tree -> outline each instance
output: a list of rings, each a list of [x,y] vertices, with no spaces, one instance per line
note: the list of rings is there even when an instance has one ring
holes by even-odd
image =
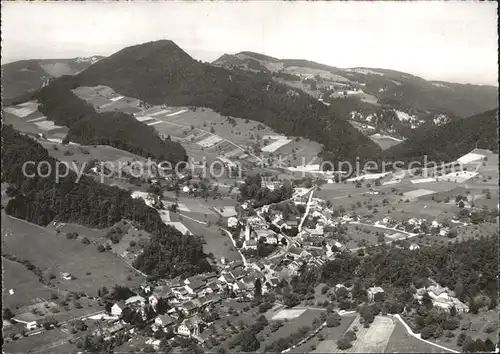
[[[255,287],[254,294],[254,298],[258,299],[262,298],[262,284],[260,278],[257,278],[254,285]]]
[[[300,303],[300,299],[298,295],[296,293],[292,292],[288,292],[284,294],[283,298],[285,306],[289,308],[293,307],[299,304]]]
[[[4,308],[3,311],[3,319],[8,320],[9,320],[15,316],[12,311],[8,308]]]
[[[462,347],[464,343],[467,336],[465,332],[462,332],[458,335],[457,340],[457,346]]]
[[[472,296],[469,302],[469,313],[476,314],[477,314],[481,306],[481,304],[473,297]]]
[[[427,309],[431,309],[433,308],[433,304],[432,299],[428,293],[429,292],[425,292],[422,297],[422,303]]]
[[[433,337],[437,339],[438,338],[439,338],[443,335],[443,331],[442,327],[438,325],[436,328],[436,330],[434,332]]]
[[[74,328],[78,331],[85,331],[87,329],[87,325],[81,320],[76,320],[74,323]]]
[[[241,332],[237,340],[240,346],[242,352],[253,352],[258,350],[260,346],[260,344],[257,338],[253,332],[249,330],[244,330],[246,331]]]
[[[227,354],[226,348],[225,350],[223,347],[220,347],[216,350],[216,354]]]
[[[436,326],[434,325],[428,325],[423,328],[421,332],[421,337],[422,339],[426,339],[431,338],[434,334],[436,330]]]
[[[334,313],[328,315],[326,320],[327,326],[327,327],[331,328],[332,327],[336,327],[340,325],[341,323],[341,317],[338,313],[334,312]]]
[[[338,349],[342,350],[346,350],[352,347],[352,345],[348,338],[347,338],[344,336],[337,341],[337,345]]]

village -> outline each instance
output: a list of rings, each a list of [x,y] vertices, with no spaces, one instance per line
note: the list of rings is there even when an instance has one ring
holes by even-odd
[[[462,216],[469,216],[473,209],[466,197],[456,196],[455,205],[461,211],[447,220],[440,220],[412,217],[399,218],[378,215],[376,222],[372,215],[361,215],[352,210],[333,207],[331,203],[313,195],[322,188],[316,185],[310,188],[296,187],[290,200],[254,208],[249,201],[237,207],[238,213],[224,218],[223,230],[230,236],[237,250],[241,256],[241,260],[231,261],[223,257],[215,262],[216,266],[213,272],[168,281],[151,277],[137,288],[127,288],[117,284],[113,290],[103,289],[97,298],[104,306],[104,311],[85,319],[85,325],[94,328],[92,335],[101,337],[108,342],[123,342],[124,333],[128,333],[126,337],[131,342],[133,333],[147,333],[143,343],[158,351],[163,340],[171,344],[180,338],[192,340],[202,346],[212,342],[213,329],[226,316],[242,314],[252,308],[258,308],[260,313],[278,313],[284,309],[312,305],[309,301],[301,301],[288,304],[280,289],[296,276],[307,269],[320,267],[345,252],[354,253],[361,257],[375,246],[406,248],[417,253],[421,246],[417,240],[427,234],[447,240],[457,237],[457,228],[467,226]],[[429,299],[434,307],[447,311],[468,312],[469,307],[456,298],[454,292],[432,281],[428,285],[417,289],[413,295],[416,301],[422,302],[424,298]],[[373,228],[373,242],[359,241],[356,248],[349,239],[352,230],[360,231],[365,227]],[[378,284],[373,284],[366,292],[368,303],[384,299],[384,289]],[[27,331],[37,331],[39,327],[49,329],[56,325],[29,321],[14,317],[11,321],[25,323]],[[280,182],[261,181],[261,187],[277,190],[283,186]],[[353,285],[337,283],[334,288],[350,294]],[[364,195],[368,197],[385,193],[371,186]],[[144,193],[140,196],[154,207],[154,199]],[[68,272],[61,276],[68,281],[75,281]],[[192,193],[192,188],[181,188],[182,193]],[[77,342],[79,347],[86,343]],[[337,307],[336,311],[346,311]]]

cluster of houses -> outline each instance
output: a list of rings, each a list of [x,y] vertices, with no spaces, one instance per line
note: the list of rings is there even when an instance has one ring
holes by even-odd
[[[450,228],[447,223],[441,223],[436,220],[430,222],[426,219],[422,218],[411,218],[399,223],[395,220],[389,217],[385,217],[384,219],[376,224],[381,224],[385,226],[390,227],[404,231],[418,234],[419,233],[430,233],[437,234],[441,236],[445,237],[449,236],[450,232]],[[451,220],[451,223],[461,223],[455,220]]]
[[[245,268],[241,260],[227,264],[219,273],[212,272],[194,276],[175,282],[156,284],[146,283],[141,286],[141,295],[135,295],[123,301],[115,302],[110,308],[111,319],[105,333],[109,336],[128,327],[125,323],[119,320],[122,316],[126,308],[142,315],[143,319],[146,319],[145,306],[149,305],[157,314],[152,324],[153,331],[161,330],[184,336],[191,337],[201,341],[200,333],[206,324],[203,315],[209,312],[223,301],[225,297],[235,297],[244,301],[251,301],[254,296],[257,279],[261,281],[261,290],[263,294],[278,286],[280,282],[271,268],[261,264],[255,264]]]
[[[450,311],[454,306],[458,313],[465,313],[469,311],[469,306],[465,304],[455,297],[455,293],[446,287],[441,287],[439,284],[435,283],[436,284],[418,289],[414,295],[414,298],[421,302],[425,293],[427,293],[431,299],[434,307],[442,309],[446,311]]]

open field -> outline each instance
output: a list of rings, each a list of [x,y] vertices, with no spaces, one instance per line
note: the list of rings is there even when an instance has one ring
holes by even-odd
[[[108,161],[113,162],[118,166],[118,160],[122,161],[146,161],[146,159],[132,153],[109,146],[103,145],[93,145],[84,146],[73,144],[63,145],[63,144],[47,141],[40,141],[40,144],[48,151],[50,155],[59,160],[69,163],[75,161],[80,165],[83,163],[87,163],[91,160],[95,159],[99,161]],[[126,162],[123,162],[123,166],[125,166]]]
[[[156,106],[146,110],[138,108],[138,100],[122,96],[105,86],[81,87],[74,91],[81,98],[93,104],[99,111],[114,110],[130,113],[135,113],[137,119],[155,128],[162,137],[170,136],[173,140],[181,143],[185,148],[189,156],[200,162],[204,157],[209,164],[220,156],[235,159],[245,159],[250,155],[246,152],[252,147],[257,146],[272,153],[277,156],[286,156],[286,160],[292,165],[298,165],[311,160],[321,151],[321,145],[306,139],[294,139],[294,137],[283,137],[287,143],[270,145],[266,148],[263,136],[277,136],[278,134],[268,127],[258,122],[231,117],[224,117],[210,109],[202,108],[191,109],[186,107],[162,107]]]
[[[458,351],[462,351],[460,347],[456,345],[457,342],[456,337],[463,332],[474,340],[478,339],[485,340],[488,338],[495,343],[498,334],[499,326],[498,310],[482,310],[477,314],[463,314],[460,323],[461,326],[468,325],[469,329],[464,330],[458,329],[454,331],[455,337],[448,341],[445,340],[448,339],[444,337],[437,339],[431,339],[431,341]],[[490,333],[485,333],[490,331]]]
[[[375,234],[376,232],[385,233],[393,233],[388,230],[384,230],[380,228],[371,227],[362,225],[350,224],[346,227],[348,227],[347,237],[352,239],[345,244],[347,248],[351,249],[354,248],[361,247],[360,241],[362,242],[366,242],[366,245],[374,245],[378,243],[377,237]],[[387,237],[385,240],[388,241]]]
[[[62,234],[58,235],[41,227],[7,216],[2,211],[2,226],[5,231],[10,231],[10,235],[2,238],[3,252],[31,262],[42,271],[56,276],[54,283],[58,288],[67,290],[87,293],[93,296],[97,293],[98,288],[105,286],[109,287],[115,284],[122,284],[128,286],[138,285],[143,279],[137,273],[116,256],[109,252],[98,252],[94,244],[86,245],[77,240],[69,240]],[[73,280],[62,280],[61,272],[68,272],[77,278]],[[79,236],[85,236],[82,232]]]
[[[12,309],[31,304],[36,298],[49,299],[51,294],[51,289],[43,284],[39,282],[38,278],[22,264],[2,258],[3,274],[3,284],[2,301],[4,306]],[[13,294],[10,294],[10,290],[12,290]]]
[[[373,141],[378,145],[379,145],[382,150],[385,150],[393,146],[397,145],[401,143],[401,140],[388,136],[378,134],[370,135],[370,139]]]
[[[230,239],[225,232],[224,235],[216,225],[209,227],[183,217],[182,222],[194,235],[203,236],[206,243],[203,248],[205,253],[212,253],[217,261],[220,261],[221,257],[225,257],[226,261],[242,260],[241,259],[240,255],[234,247]]]
[[[419,340],[408,334],[406,330],[402,324],[398,320],[397,322],[387,344],[384,352],[387,353],[450,353],[443,349],[434,346]]]
[[[3,345],[4,352],[9,353],[25,353],[29,351],[34,351],[42,353],[53,353],[53,349],[48,347],[50,347],[54,344],[58,344],[63,342],[67,340],[68,335],[60,330],[56,328],[48,331],[43,331],[39,334],[32,336],[22,338],[16,341],[5,342]]]
[[[369,328],[365,328],[359,321],[360,317],[358,316],[351,325],[351,329],[354,325],[358,329],[356,333],[357,339],[352,343],[352,347],[345,351],[337,349],[338,350],[334,352],[359,353],[380,353],[384,352],[396,324],[394,319],[383,316],[376,316],[374,321]]]
[[[320,317],[322,310],[307,309],[301,313],[298,317],[291,318],[286,321],[283,319],[279,319],[283,321],[283,326],[273,333],[270,333],[269,327],[265,329],[264,336],[266,337],[264,342],[261,345],[261,351],[263,351],[266,346],[273,343],[281,338],[286,338],[298,331],[300,327],[306,326],[312,329],[312,324],[314,319]],[[274,315],[272,321],[275,321]],[[284,311],[289,311],[287,310],[283,310],[278,313]]]
[[[8,107],[3,115],[4,123],[12,126],[21,132],[35,134],[44,134],[45,137],[50,138],[58,138],[63,139],[68,131],[68,127],[56,126],[50,121],[40,112],[35,109],[22,108],[18,106]],[[14,109],[9,112],[8,109]]]
[[[292,353],[303,353],[307,352],[324,353],[332,353],[335,349],[337,340],[341,338],[341,337],[349,327],[356,317],[354,316],[342,316],[341,322],[338,327],[330,327],[332,328],[325,327],[314,337],[302,345],[295,348],[290,351]],[[323,336],[324,340],[322,341],[318,341],[318,336]],[[314,345],[316,348],[315,350],[311,350]]]
[[[292,320],[302,315],[306,310],[304,309],[284,309],[276,313],[272,318],[272,320]]]

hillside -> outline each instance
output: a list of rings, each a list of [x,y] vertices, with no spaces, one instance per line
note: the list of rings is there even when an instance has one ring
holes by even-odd
[[[441,161],[447,162],[452,161],[476,148],[498,151],[498,108],[464,119],[453,121],[441,127],[428,127],[417,129],[409,139],[396,146],[384,151],[385,158],[406,161],[414,160],[419,162],[425,154],[428,156],[428,160]]]
[[[25,94],[34,92],[51,79],[59,77],[63,75],[73,75],[83,70],[103,58],[100,55],[87,58],[59,59],[40,59],[26,60],[18,61],[2,65],[2,83],[3,89],[2,96],[3,100],[8,102],[17,97]]]
[[[71,223],[77,223],[93,228],[108,228],[123,219],[132,221],[140,228],[152,233],[151,241],[145,248],[143,253],[137,258],[135,266],[146,273],[164,277],[186,276],[211,269],[203,255],[202,240],[196,236],[183,235],[175,229],[164,224],[156,210],[147,206],[142,199],[133,199],[129,192],[116,187],[111,187],[96,181],[91,177],[84,176],[76,183],[76,173],[72,170],[57,183],[55,177],[57,162],[41,145],[27,136],[17,132],[10,126],[4,126],[2,130],[2,183],[7,182],[10,186],[8,194],[12,197],[5,208],[6,214],[40,225],[45,226],[54,220]],[[23,171],[23,166],[26,161],[32,161],[36,165],[43,161],[50,165],[43,170],[49,174],[42,177],[33,172],[34,177],[28,177]],[[31,174],[36,168],[27,168],[27,173]],[[157,262],[160,258],[164,262]]]
[[[427,124],[439,126],[451,120],[468,117],[497,107],[498,88],[491,86],[467,85],[438,81],[428,81],[410,74],[393,70],[374,68],[338,68],[306,60],[290,59],[278,59],[251,52],[243,52],[232,55],[225,54],[212,63],[217,66],[252,71],[260,70],[273,76],[274,80],[295,88],[301,89],[316,98],[322,98],[338,116],[371,125],[376,131],[403,137],[408,135],[408,131]],[[388,116],[395,116],[395,120],[378,118],[371,120],[375,116]]]
[[[226,69],[196,61],[171,41],[163,40],[143,44],[126,48],[100,61],[75,77],[75,85],[82,86],[106,85],[123,95],[136,98],[151,104],[167,104],[171,106],[198,106],[211,108],[224,115],[253,120],[263,123],[280,133],[308,138],[324,145],[326,151],[330,151],[336,160],[353,159],[358,155],[363,159],[378,153],[379,149],[371,140],[361,134],[346,121],[335,116],[325,105],[301,91],[291,89],[285,85],[274,82],[269,74],[248,72],[238,69]]]
[[[108,145],[146,157],[162,161],[169,161],[173,163],[187,160],[186,152],[182,146],[178,143],[166,140],[162,140],[154,129],[138,121],[131,115],[119,112],[113,112],[97,113],[92,106],[79,98],[71,91],[74,87],[73,77],[64,76],[42,88],[36,95],[40,105],[39,110],[56,124],[69,127],[69,131],[67,135],[67,140],[87,145]]]

